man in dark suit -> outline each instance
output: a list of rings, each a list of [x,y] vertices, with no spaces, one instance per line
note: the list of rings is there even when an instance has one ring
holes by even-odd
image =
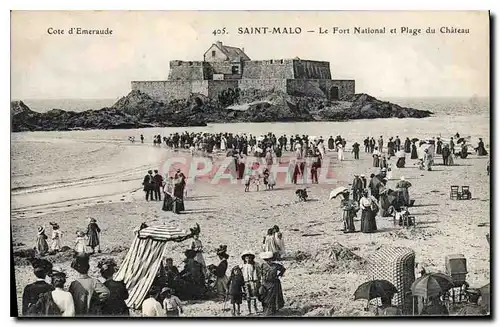
[[[154,180],[152,174],[153,173],[152,170],[149,170],[147,175],[144,178],[143,183],[142,183],[144,187],[143,189],[146,194],[146,201],[153,200],[153,192],[154,186],[153,188]]]
[[[154,197],[156,201],[161,201],[161,188],[163,185],[163,178],[159,173],[158,175],[158,170],[154,170],[155,175],[153,177],[154,183],[153,181],[154,187]]]
[[[25,287],[23,292],[22,299],[22,315],[25,316],[35,313],[29,311],[30,306],[36,305],[40,295],[54,290],[54,287],[46,282],[45,279],[50,269],[48,267],[52,265],[48,261],[41,259],[33,262],[34,273],[37,278],[35,282],[30,284]]]

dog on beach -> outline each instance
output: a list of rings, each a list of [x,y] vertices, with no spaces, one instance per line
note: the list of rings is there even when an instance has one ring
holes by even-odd
[[[306,202],[308,197],[307,188],[303,188],[305,189],[299,189],[295,191],[296,196],[297,196],[299,201],[301,201]]]

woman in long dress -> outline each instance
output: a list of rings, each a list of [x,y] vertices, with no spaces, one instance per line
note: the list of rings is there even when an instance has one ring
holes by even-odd
[[[165,211],[172,211],[173,207],[173,186],[174,180],[173,182],[173,177],[168,178],[170,177],[167,176],[164,188],[163,189],[164,194],[164,198],[162,210]]]
[[[361,232],[366,233],[370,233],[374,232],[377,228],[376,227],[373,211],[374,207],[373,203],[374,199],[368,195],[368,190],[363,190],[363,196],[360,200],[359,205],[362,211],[361,218],[361,224],[360,228]]]
[[[185,210],[184,201],[183,202],[184,195],[185,181],[184,176],[182,173],[178,173],[176,177],[174,179],[174,184],[173,199],[174,197],[173,212],[178,213]]]
[[[226,145],[227,141],[226,141],[225,137],[222,137],[220,143],[220,147],[221,151],[225,151],[226,149]]]
[[[419,158],[416,145],[415,142],[412,142],[411,149],[411,159],[417,159]]]
[[[339,143],[337,151],[338,153],[338,159],[339,161],[343,161],[344,159],[344,149],[341,143],[340,145]]]
[[[44,227],[40,226],[39,228],[38,226],[38,233],[36,243],[34,248],[37,252],[38,254],[43,256],[44,255],[49,251],[49,247],[47,241],[47,234],[46,236]]]
[[[94,253],[96,248],[98,249],[98,253],[101,253],[100,246],[100,234],[101,230],[97,224],[97,223],[96,219],[90,217],[86,235],[87,235],[88,239],[88,245],[92,250],[91,254],[92,253]]]
[[[203,246],[198,234],[193,235],[193,240],[190,248],[196,252],[196,256],[194,259],[203,266],[203,272],[206,276],[207,275],[206,264],[203,255]]]
[[[229,257],[225,251],[219,249],[217,252],[217,256],[219,257],[220,261],[219,265],[216,267],[215,272],[216,279],[215,284],[216,291],[219,296],[225,296],[228,290],[228,278],[226,273],[228,266],[227,260]]]
[[[264,311],[264,315],[268,316],[276,314],[278,310],[284,307],[284,299],[280,279],[284,274],[286,270],[282,265],[272,261],[275,258],[271,252],[264,252],[259,256],[265,261],[261,267],[261,286],[259,292]]]

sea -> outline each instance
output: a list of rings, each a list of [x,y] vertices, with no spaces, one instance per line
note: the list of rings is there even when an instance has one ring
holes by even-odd
[[[60,208],[75,202],[102,198],[135,191],[141,188],[142,179],[148,169],[156,169],[172,153],[163,148],[153,146],[153,136],[185,131],[216,133],[220,132],[243,133],[258,135],[272,132],[276,135],[286,135],[303,134],[321,136],[326,139],[330,136],[342,135],[349,145],[355,142],[361,143],[368,136],[377,138],[381,135],[385,138],[398,136],[403,139],[407,137],[428,138],[440,136],[446,140],[458,132],[462,136],[469,137],[474,144],[482,137],[488,149],[490,134],[490,107],[488,98],[380,98],[403,106],[433,111],[432,117],[420,119],[388,119],[356,120],[344,122],[264,123],[247,123],[211,124],[206,127],[172,128],[156,128],[117,130],[99,130],[44,132],[24,132],[11,134],[11,207],[13,215],[17,220],[25,216],[19,213],[39,212],[48,208]],[[22,100],[34,111],[45,112],[54,108],[77,111],[100,108],[111,105],[118,99],[49,99],[47,100]],[[146,139],[144,144],[129,142],[128,138],[133,135],[137,141],[142,133]]]

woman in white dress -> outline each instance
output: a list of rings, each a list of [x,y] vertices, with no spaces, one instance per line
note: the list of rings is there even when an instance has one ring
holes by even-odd
[[[221,138],[220,147],[221,151],[225,151],[226,149],[226,142],[227,144],[225,137],[223,137]]]
[[[338,155],[338,159],[339,161],[343,161],[344,159],[344,150],[342,144],[339,144],[337,148]]]

